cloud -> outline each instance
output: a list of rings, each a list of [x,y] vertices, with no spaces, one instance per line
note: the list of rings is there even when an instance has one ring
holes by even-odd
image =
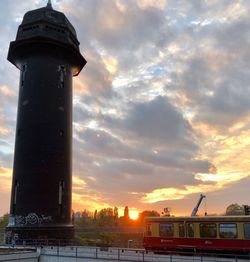
[[[99,210],[111,206],[106,203],[103,203],[102,198],[100,198],[93,196],[93,194],[90,195],[73,193],[72,195],[73,205],[73,209],[76,210],[81,210],[81,211],[85,209],[93,211],[96,209]]]
[[[195,183],[193,174],[199,172],[209,172],[213,166],[209,161],[195,158],[198,151],[198,147],[194,142],[194,134],[191,127],[178,110],[169,103],[166,97],[157,97],[155,100],[142,103],[137,103],[131,104],[124,118],[107,117],[101,118],[104,122],[98,122],[95,129],[83,127],[75,131],[78,147],[82,151],[75,150],[74,161],[74,169],[79,170],[85,168],[83,173],[78,173],[79,176],[90,176],[95,179],[86,179],[86,186],[100,193],[107,203],[114,203],[114,199],[120,205],[126,202],[132,203],[150,189],[160,187],[163,183],[177,186],[184,181],[191,183]],[[139,195],[129,194],[126,192],[138,192]],[[78,164],[80,159],[86,163],[83,165]],[[115,197],[118,193],[120,197],[119,201]],[[140,181],[144,181],[143,185]]]
[[[11,180],[12,170],[8,168],[0,167],[0,191],[5,193],[10,191],[11,185]]]
[[[201,112],[196,118],[197,121],[201,121],[206,123],[212,126],[224,127],[229,128],[235,124],[247,118],[249,114],[250,110],[249,102],[250,104],[249,93],[248,88],[244,88],[242,85],[239,87],[231,82],[224,86],[220,87],[215,91],[213,95],[204,99],[204,103],[200,106]]]
[[[207,171],[211,165],[208,161],[193,159],[198,150],[198,146],[194,142],[195,136],[189,124],[175,108],[168,102],[166,98],[159,97],[152,101],[131,105],[124,119],[119,119],[108,117],[105,123],[104,129],[95,129],[86,128],[76,132],[83,146],[87,152],[93,152],[95,157],[100,156],[102,157],[107,156],[117,159],[121,158],[135,160],[154,165],[168,167],[174,166],[178,168],[185,167],[191,170],[196,171],[200,170]],[[147,141],[148,148],[145,148],[145,141]]]
[[[111,89],[112,85],[112,77],[111,72],[109,72],[108,68],[110,69],[108,64],[107,64],[106,60],[103,61],[101,56],[98,53],[94,52],[85,52],[85,59],[87,60],[87,64],[88,66],[83,67],[83,74],[76,78],[75,83],[76,84],[74,89],[76,94],[81,94],[85,95],[90,93],[91,92],[100,92],[100,93],[109,91]],[[95,85],[92,84],[95,83]]]
[[[71,1],[65,1],[64,8],[78,27],[79,37],[86,54],[96,54],[89,60],[95,67],[87,72],[89,80],[79,81],[87,84],[88,95],[80,97],[80,102],[76,108],[76,116],[74,163],[74,169],[85,182],[88,189],[99,193],[101,197],[100,202],[110,204],[147,206],[154,202],[157,207],[169,199],[177,205],[173,200],[184,201],[203,191],[213,195],[232,187],[240,180],[244,179],[244,174],[248,167],[247,163],[241,164],[241,159],[248,159],[243,152],[247,152],[246,131],[249,125],[248,92],[249,75],[248,68],[249,53],[247,41],[248,25],[246,11],[249,5],[238,1],[169,1],[160,2],[152,7],[153,1],[87,1],[84,8],[74,9],[70,8]],[[236,148],[237,141],[242,151]]]
[[[177,146],[187,144],[191,144],[192,129],[188,122],[185,120],[178,110],[169,103],[168,99],[160,96],[152,101],[141,103],[134,104],[127,118],[126,117],[122,126],[129,131],[134,133],[137,139],[147,139],[152,140],[157,144],[161,143],[168,144],[170,147],[172,143]]]
[[[220,206],[227,202],[229,188],[236,192],[242,181],[249,183],[248,175],[249,129],[250,125],[249,110],[249,53],[249,23],[248,12],[250,5],[247,1],[212,0],[208,1],[158,0],[85,0],[62,0],[53,2],[53,7],[64,12],[76,29],[82,53],[88,62],[79,76],[74,78],[73,169],[73,197],[74,209],[97,208],[128,205],[138,209],[162,209],[168,200],[181,215],[180,205],[186,212],[197,194],[204,190],[210,194],[212,199],[216,199],[216,195],[220,194]],[[0,165],[9,170],[12,165],[13,157],[19,71],[6,60],[9,42],[15,39],[17,29],[25,12],[45,5],[44,1],[27,1],[20,3],[15,0],[1,4],[0,29],[1,37],[0,62]],[[3,195],[4,203],[8,202],[7,195]],[[10,178],[1,177],[2,181],[10,181]],[[235,199],[240,194],[235,193]]]
[[[150,41],[153,41],[158,38],[159,32],[166,34],[162,31],[162,25],[164,25],[165,16],[163,10],[161,9],[164,5],[163,1],[159,2],[159,5],[153,6],[149,2],[138,5],[136,1],[106,1],[90,0],[85,2],[85,8],[79,8],[73,9],[69,6],[72,2],[66,1],[62,8],[63,10],[67,10],[69,15],[71,15],[76,24],[81,25],[81,30],[77,30],[80,37],[83,32],[89,36],[89,41],[94,39],[104,47],[113,50],[119,48],[120,51],[129,48],[136,48],[143,43]],[[74,6],[81,6],[80,1],[74,1]]]
[[[142,198],[142,202],[151,203],[155,203],[160,201],[173,200],[179,200],[194,194],[198,194],[202,192],[204,193],[208,193],[226,188],[235,182],[242,180],[249,177],[250,175],[249,173],[243,176],[239,173],[230,173],[228,174],[196,174],[195,179],[202,181],[203,183],[194,186],[192,185],[185,185],[184,188],[160,188],[156,189],[149,193],[146,193]],[[211,181],[213,183],[207,183]]]

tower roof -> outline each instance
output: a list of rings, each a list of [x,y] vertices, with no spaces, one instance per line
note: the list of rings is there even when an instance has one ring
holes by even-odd
[[[65,15],[61,12],[57,11],[52,8],[51,0],[48,0],[47,5],[44,7],[29,11],[24,15],[21,25],[19,27],[15,41],[11,42],[8,59],[18,67],[20,66],[20,63],[22,54],[21,50],[31,46],[39,45],[43,44],[43,46],[51,47],[51,49],[61,48],[68,51],[64,51],[71,55],[72,59],[75,57],[74,61],[77,61],[74,73],[75,76],[79,73],[81,68],[85,65],[86,61],[82,56],[79,51],[79,42],[77,38],[76,32],[74,28]]]
[[[41,8],[30,11],[29,11],[24,15],[23,20],[21,26],[27,25],[33,23],[42,22],[40,21],[46,22],[63,27],[64,27],[68,28],[76,37],[76,32],[74,28],[65,15],[61,12],[54,10],[50,1],[49,1],[46,7]]]
[[[16,40],[24,40],[31,39],[35,37],[41,37],[51,39],[69,44],[75,48],[79,50],[79,41],[78,43],[76,32],[73,26],[62,12],[57,11],[52,8],[52,4],[50,0],[49,0],[46,6],[35,10],[29,11],[24,15],[23,20],[19,28],[17,35]]]

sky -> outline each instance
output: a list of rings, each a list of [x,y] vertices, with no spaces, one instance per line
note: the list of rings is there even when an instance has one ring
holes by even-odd
[[[173,215],[190,215],[201,193],[206,194],[206,202],[200,207],[200,213],[222,214],[231,203],[250,204],[250,154],[250,0],[149,0],[52,0],[53,9],[64,12],[76,29],[81,52],[88,62],[78,77],[74,77],[73,88],[73,207],[75,211],[86,209],[91,210],[117,206],[122,214],[123,206],[128,206],[131,212],[139,212],[145,210],[156,210],[160,212],[167,206]],[[0,214],[7,213],[9,209],[19,79],[19,71],[6,59],[10,42],[15,39],[17,29],[26,11],[46,6],[47,0],[0,0],[0,176]]]

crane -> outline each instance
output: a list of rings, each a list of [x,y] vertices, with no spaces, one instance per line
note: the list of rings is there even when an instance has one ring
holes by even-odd
[[[207,197],[203,194],[200,194],[199,200],[198,201],[191,214],[191,216],[196,216],[197,213],[200,205],[203,199],[203,198]]]

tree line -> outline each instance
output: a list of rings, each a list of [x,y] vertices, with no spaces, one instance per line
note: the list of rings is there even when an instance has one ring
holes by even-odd
[[[118,216],[118,208],[116,207],[112,208],[110,207],[108,208],[104,208],[100,210],[101,211],[96,210],[93,212],[90,211],[85,209],[84,211],[80,212],[73,212],[72,216],[72,220],[75,225],[78,226],[101,226],[99,227],[108,226],[142,226],[143,224],[144,218],[150,216],[158,216],[159,218],[160,214],[157,211],[153,210],[146,210],[140,213],[139,214],[138,219],[134,220],[129,217],[129,211],[128,207],[125,207],[124,212],[124,216]]]
[[[124,212],[124,216],[118,216],[118,207],[110,208],[104,208],[100,210],[96,210],[92,212],[86,209],[80,212],[76,212],[72,211],[72,221],[74,225],[81,227],[87,226],[91,227],[91,226],[95,227],[96,226],[100,227],[111,226],[142,226],[145,217],[159,217],[160,213],[154,210],[146,210],[140,213],[137,220],[132,220],[129,216],[129,211],[128,207],[125,207]],[[250,207],[245,205],[240,205],[236,203],[228,206],[224,214],[221,215],[244,215],[250,211]],[[7,226],[9,219],[9,214],[7,213],[0,218],[0,228],[4,228]],[[212,214],[215,215],[217,214]]]

